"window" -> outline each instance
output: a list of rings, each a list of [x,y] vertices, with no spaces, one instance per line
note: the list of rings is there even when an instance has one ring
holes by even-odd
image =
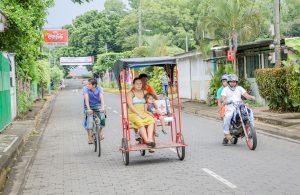
[[[252,55],[246,56],[246,67],[247,77],[250,78],[254,78],[255,76],[254,77],[255,70],[261,68],[260,62],[259,60],[259,56],[258,54],[254,54]]]

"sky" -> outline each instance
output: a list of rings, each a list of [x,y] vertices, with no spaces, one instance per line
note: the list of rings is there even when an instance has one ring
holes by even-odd
[[[60,28],[65,25],[67,24],[71,24],[73,19],[74,19],[79,15],[91,10],[103,10],[104,8],[104,1],[106,0],[93,0],[93,1],[89,3],[79,4],[75,4],[70,0],[55,0],[55,3],[54,7],[50,8],[48,11],[49,13],[47,17],[47,23],[44,28]]]
[[[44,27],[44,28],[49,29],[59,29],[63,27],[64,25],[73,23],[72,22],[72,20],[76,18],[76,16],[82,15],[84,13],[91,10],[104,10],[104,4],[105,0],[94,0],[90,3],[78,4],[73,3],[71,0],[55,0],[55,4],[54,7],[50,8],[48,11],[49,13],[47,17],[47,22]],[[88,73],[88,72],[85,67],[79,66],[72,70],[72,72],[75,72],[77,76],[78,75],[83,75]],[[123,0],[124,1],[127,5],[127,0]]]

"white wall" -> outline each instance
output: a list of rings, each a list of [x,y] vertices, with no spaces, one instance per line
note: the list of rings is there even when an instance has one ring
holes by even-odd
[[[190,70],[190,62],[188,59],[184,58],[185,59],[180,59],[177,61],[178,67],[178,81],[180,93],[180,97],[183,98],[191,99],[191,87]]]
[[[179,82],[179,86],[182,98],[186,98],[196,100],[206,101],[209,90],[209,84],[211,77],[211,73],[213,73],[213,63],[204,61],[202,60],[200,55],[196,55],[198,56],[187,57],[179,59],[178,58]]]

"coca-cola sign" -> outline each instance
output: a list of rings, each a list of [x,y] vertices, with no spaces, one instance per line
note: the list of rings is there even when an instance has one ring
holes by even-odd
[[[47,46],[63,46],[68,45],[68,30],[45,30],[44,37],[44,41]]]

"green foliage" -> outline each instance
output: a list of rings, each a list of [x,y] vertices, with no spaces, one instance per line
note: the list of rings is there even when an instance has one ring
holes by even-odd
[[[0,33],[0,50],[16,53],[16,62],[17,68],[16,68],[18,77],[36,79],[36,66],[35,61],[38,57],[40,44],[42,43],[42,33],[40,29],[44,26],[45,20],[47,13],[47,9],[53,4],[54,0],[30,0],[26,1],[12,0],[0,0],[0,9],[6,13],[7,17],[7,22],[9,27],[4,33]]]
[[[256,70],[256,79],[261,96],[268,101],[269,108],[272,110],[285,111],[300,111],[300,99],[299,86],[300,88],[299,74],[295,72],[293,66],[277,68],[260,69]]]
[[[37,61],[37,68],[38,74],[37,74],[38,76],[36,81],[42,86],[44,90],[48,89],[48,88],[50,84],[50,66],[49,62],[48,62],[44,60],[39,60],[41,61]]]
[[[230,74],[234,73],[234,71],[232,65],[233,64],[228,64],[224,65],[220,65],[217,71],[215,76],[212,75],[212,79],[210,81],[209,88],[209,92],[207,102],[207,104],[211,106],[216,105],[216,94],[218,89],[222,86],[221,79],[222,75],[225,74]]]
[[[155,89],[157,94],[161,94],[162,92],[162,85],[161,80],[162,76],[166,73],[165,72],[164,68],[160,67],[153,67],[153,71],[149,72],[149,78],[150,76],[149,83],[154,89]]]
[[[22,115],[21,116],[26,113],[32,104],[32,100],[28,94],[24,91],[21,91],[17,90],[17,99],[18,115]]]
[[[125,12],[126,5],[121,1],[123,0],[106,0],[104,4],[105,10],[109,13],[116,12],[122,14],[126,13]]]
[[[94,64],[93,69],[93,73],[96,74],[104,74],[106,70],[111,70],[113,67],[116,61],[127,56],[127,55],[126,51],[125,53],[113,53],[101,54],[97,56],[97,62]]]
[[[51,81],[55,83],[54,84],[55,86],[53,87],[57,88],[59,86],[60,82],[60,81],[63,77],[64,75],[64,71],[57,66],[53,66],[55,67],[51,67]]]

